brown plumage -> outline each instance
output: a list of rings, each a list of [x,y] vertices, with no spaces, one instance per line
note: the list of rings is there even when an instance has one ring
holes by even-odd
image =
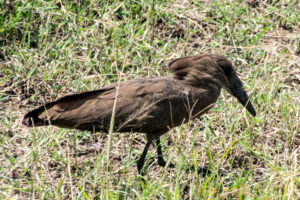
[[[159,137],[170,129],[195,118],[199,117],[213,106],[220,94],[221,88],[225,89],[238,99],[241,104],[245,106],[250,113],[254,116],[256,115],[255,111],[244,90],[242,84],[230,62],[223,56],[211,54],[205,54],[203,55],[193,56],[176,59],[169,64],[169,68],[176,75],[172,77],[147,78],[132,80],[120,83],[118,93],[116,99],[117,84],[104,87],[98,90],[79,93],[63,97],[55,101],[41,106],[27,113],[24,117],[23,124],[30,127],[34,126],[53,125],[60,127],[103,132],[108,133],[114,102],[116,102],[114,132],[138,132],[145,133],[148,141],[140,158],[137,164],[138,171],[140,172],[144,164],[144,160],[150,145],[155,140],[157,144],[158,164],[164,167],[166,163],[162,156],[161,148]]]

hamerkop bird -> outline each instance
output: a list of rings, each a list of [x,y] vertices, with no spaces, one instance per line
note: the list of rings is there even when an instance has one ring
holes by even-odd
[[[221,88],[223,88],[235,97],[254,117],[256,113],[230,61],[223,56],[211,54],[202,55],[179,58],[172,61],[169,65],[170,70],[176,75],[172,77],[145,78],[127,81],[118,84],[113,84],[94,91],[89,91],[66,96],[54,101],[41,106],[27,113],[23,120],[23,124],[30,127],[35,126],[54,125],[59,127],[93,131],[97,131],[108,133],[113,110],[114,103],[116,100],[114,132],[140,132],[146,134],[147,142],[142,154],[137,163],[137,168],[140,174],[144,164],[145,157],[150,146],[154,140],[157,148],[158,164],[165,167],[166,163],[163,157],[160,142],[160,136],[164,134],[174,127],[186,122],[191,119],[198,118],[212,107],[217,100],[220,94]],[[117,87],[119,87],[117,95]]]

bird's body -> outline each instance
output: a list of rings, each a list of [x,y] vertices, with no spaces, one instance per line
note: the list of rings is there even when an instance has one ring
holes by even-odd
[[[220,88],[211,88],[205,85],[201,88],[187,87],[186,84],[179,82],[170,77],[163,78],[152,78],[132,80],[108,86],[95,91],[78,93],[78,94],[63,97],[51,103],[43,105],[39,108],[33,111],[39,113],[38,118],[44,120],[36,121],[35,126],[44,125],[50,120],[50,124],[65,128],[71,128],[83,130],[98,131],[108,133],[114,102],[116,100],[114,132],[137,132],[146,133],[148,138],[154,138],[183,123],[187,120],[195,118],[211,107],[218,97],[220,92]]]
[[[165,77],[137,79],[123,82],[104,87],[98,90],[79,93],[63,97],[53,102],[48,103],[26,114],[23,120],[23,124],[30,126],[41,126],[49,124],[65,128],[72,128],[84,130],[98,131],[108,133],[114,105],[116,101],[114,127],[114,132],[140,132],[146,134],[148,141],[143,153],[138,163],[139,172],[143,165],[145,156],[149,147],[153,140],[156,140],[158,148],[158,157],[160,165],[165,165],[161,152],[159,140],[159,136],[169,131],[169,129],[186,122],[187,120],[197,118],[207,111],[213,106],[220,94],[221,88],[224,88],[230,92],[255,116],[255,112],[252,106],[248,101],[248,97],[230,62],[225,57],[211,54],[206,54],[197,56],[181,58],[172,61],[169,66],[175,75],[175,77]]]

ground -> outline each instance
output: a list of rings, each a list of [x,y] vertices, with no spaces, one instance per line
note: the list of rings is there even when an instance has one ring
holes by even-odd
[[[261,1],[257,0],[239,1],[94,1],[55,1],[5,0],[0,2],[0,171],[0,199],[197,199],[296,199],[300,197],[300,100],[300,1]],[[232,61],[246,89],[257,112],[257,117],[252,117],[233,97],[223,91],[215,107],[202,117],[174,129],[162,137],[163,151],[166,160],[175,164],[173,169],[158,167],[156,160],[156,152],[152,147],[146,159],[148,168],[145,185],[140,181],[135,164],[141,153],[146,141],[143,134],[135,133],[113,134],[110,158],[107,160],[107,135],[103,134],[56,128],[52,126],[37,128],[27,128],[21,124],[22,117],[27,111],[64,95],[77,92],[96,89],[115,82],[145,77],[172,76],[167,67],[174,58],[208,52],[222,54]],[[203,176],[194,172],[197,167],[208,167],[212,172]]]

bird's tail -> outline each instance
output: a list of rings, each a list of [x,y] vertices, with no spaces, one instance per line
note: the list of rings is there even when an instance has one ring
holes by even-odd
[[[54,105],[50,105],[52,104],[50,103],[41,106],[33,110],[26,113],[22,121],[22,124],[29,127],[38,126],[44,126],[49,125],[49,120],[46,119],[48,118],[41,118],[39,117],[43,112],[47,112],[47,109],[49,109]]]
[[[28,112],[24,117],[22,121],[22,124],[29,127],[40,126],[53,125],[66,128],[72,128],[75,126],[79,126],[80,123],[85,123],[82,121],[89,121],[89,119],[93,118],[92,114],[93,106],[83,106],[85,105],[89,105],[88,101],[93,100],[98,101],[96,97],[105,91],[115,88],[111,87],[106,87],[98,90],[83,92],[75,94],[65,96],[56,100],[52,102],[47,103],[33,110]]]

